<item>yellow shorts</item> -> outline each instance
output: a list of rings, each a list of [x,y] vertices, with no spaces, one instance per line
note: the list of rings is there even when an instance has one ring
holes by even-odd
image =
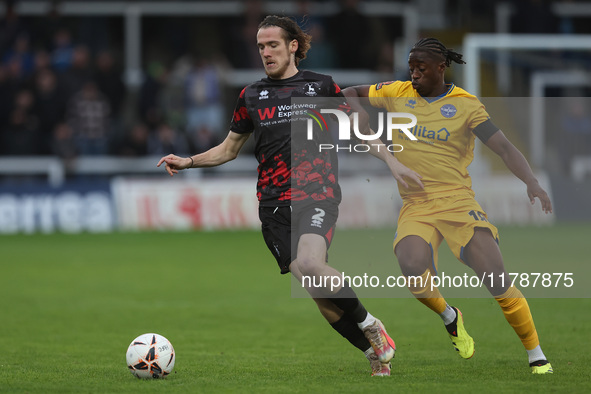
[[[433,267],[437,273],[437,250],[444,238],[453,253],[464,264],[463,253],[465,247],[474,235],[474,228],[479,227],[486,228],[490,230],[494,238],[498,243],[498,229],[488,221],[488,217],[476,200],[470,196],[453,196],[417,202],[405,202],[399,214],[398,225],[393,245],[394,251],[398,242],[409,235],[419,236],[427,242],[432,249]]]

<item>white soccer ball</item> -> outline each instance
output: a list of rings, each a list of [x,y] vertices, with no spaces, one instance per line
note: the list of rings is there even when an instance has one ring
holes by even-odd
[[[152,333],[148,333],[139,336],[132,341],[128,348],[126,355],[127,364],[130,371],[133,375],[141,379],[164,378],[172,372],[175,362],[175,353],[172,344],[164,337],[158,334]]]

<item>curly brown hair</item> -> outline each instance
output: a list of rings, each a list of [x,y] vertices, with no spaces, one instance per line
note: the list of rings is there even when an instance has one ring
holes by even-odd
[[[281,17],[274,15],[270,15],[265,17],[258,27],[259,29],[274,26],[280,27],[282,29],[284,38],[287,44],[294,39],[298,41],[298,48],[295,54],[295,65],[298,66],[300,60],[305,59],[307,52],[311,46],[311,36],[303,31],[293,19],[286,17]]]

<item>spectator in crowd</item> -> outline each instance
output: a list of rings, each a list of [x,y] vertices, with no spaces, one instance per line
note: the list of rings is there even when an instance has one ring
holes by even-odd
[[[377,58],[376,65],[376,71],[383,73],[387,73],[391,74],[395,71],[394,60],[394,43],[387,41],[381,45]]]
[[[15,10],[16,0],[4,0],[5,10],[4,15],[0,23],[0,53],[4,53],[8,50],[13,47],[15,41],[18,37],[27,32],[27,30],[24,24]]]
[[[224,109],[222,99],[222,83],[219,68],[210,59],[203,57],[199,57],[193,64],[193,66],[187,75],[184,82],[186,109],[187,126],[188,130],[198,130],[205,128],[216,135],[222,133],[223,113]]]
[[[324,25],[317,19],[310,19],[307,21],[308,29],[308,33],[313,37],[312,42],[313,44],[308,53],[308,57],[301,62],[303,68],[307,69],[316,70],[327,69],[336,67],[337,63],[336,58],[336,54],[333,44],[327,41]]]
[[[26,83],[27,79],[23,72],[21,58],[15,57],[6,63],[7,77],[11,84],[12,84],[18,88],[22,87]]]
[[[260,57],[257,47],[252,45],[251,37],[256,36],[259,24],[263,19],[265,15],[263,11],[263,4],[262,0],[246,0],[244,6],[244,13],[230,23],[229,26],[226,46],[232,48],[228,55],[231,65],[235,68],[260,68]]]
[[[105,50],[100,52],[99,52],[96,58],[96,71],[94,77],[98,87],[107,99],[110,105],[113,117],[118,118],[121,112],[123,103],[126,96],[126,89],[122,79],[122,73],[116,66],[114,56],[110,51]]]
[[[337,61],[340,68],[351,69],[356,69],[371,68],[375,60],[375,55],[370,54],[368,50],[371,46],[367,44],[372,42],[371,33],[372,29],[368,17],[359,11],[359,0],[341,0],[341,10],[328,21],[328,25],[330,34],[330,41],[334,46],[337,56]]]
[[[317,42],[318,38],[312,34],[312,30],[316,26],[320,26],[320,30],[324,33],[326,29],[326,22],[324,18],[316,13],[311,7],[313,2],[309,0],[296,0],[296,4],[297,10],[293,17],[300,28],[305,31],[312,36],[312,42]]]
[[[139,120],[147,125],[148,129],[155,129],[162,120],[163,116],[161,103],[162,101],[162,93],[169,78],[169,72],[165,66],[158,62],[152,62],[147,66],[147,71],[139,93],[137,104]]]
[[[29,75],[33,72],[35,63],[34,60],[34,55],[30,48],[29,34],[23,33],[16,37],[13,47],[3,53],[2,60],[3,63],[10,63],[17,58],[20,63],[21,71],[24,77]]]
[[[58,31],[65,29],[69,31],[74,26],[82,22],[77,18],[66,18],[61,14],[59,5],[62,0],[48,0],[49,6],[47,13],[43,15],[42,22],[35,25],[31,33],[35,35],[35,39],[40,45],[43,48],[51,51],[55,46],[55,38]]]
[[[177,59],[172,65],[166,81],[160,93],[159,104],[167,123],[173,128],[179,130],[184,130],[187,122],[186,110],[187,106],[187,99],[185,86],[187,78],[193,67],[193,57],[187,54]]]
[[[8,123],[0,135],[0,149],[3,155],[34,155],[38,154],[38,132],[37,134],[38,121],[32,109],[34,101],[33,94],[28,90],[21,90],[16,95],[13,108],[10,113]]]
[[[52,67],[59,72],[63,72],[71,67],[74,51],[74,46],[72,40],[71,33],[65,28],[60,28],[55,32],[53,40],[53,47],[51,52],[52,60]]]
[[[51,144],[51,153],[62,159],[68,172],[72,170],[75,160],[78,155],[78,151],[74,137],[73,131],[67,123],[63,122],[58,124],[53,130]]]
[[[148,143],[149,131],[145,124],[137,121],[129,130],[126,134],[117,150],[117,154],[129,157],[133,157],[144,156],[148,154]]]
[[[94,81],[90,80],[83,85],[81,90],[74,95],[68,104],[67,111],[67,121],[73,132],[79,154],[84,155],[104,155],[109,153],[110,121],[111,111],[107,100],[98,89]]]
[[[218,133],[213,132],[208,126],[204,124],[198,128],[189,130],[188,138],[192,148],[191,151],[194,151],[198,153],[204,152],[210,149],[219,144],[221,140]]]
[[[33,114],[34,110],[35,99],[33,93],[29,89],[23,88],[17,92],[15,96],[13,105],[12,109],[19,109],[23,110],[26,114]]]
[[[51,68],[51,56],[48,51],[42,48],[41,49],[37,49],[35,52],[35,61],[34,59],[35,65],[34,64],[33,74],[34,74],[42,70],[47,70],[45,69]]]
[[[60,78],[61,79],[60,83],[63,87],[67,98],[71,98],[76,92],[80,91],[87,81],[94,78],[91,62],[91,57],[90,52],[85,45],[79,45],[74,48],[72,54],[71,65],[67,72],[61,73]]]
[[[162,122],[155,131],[152,132],[148,140],[148,154],[154,156],[167,154],[167,152],[179,152],[180,155],[186,155],[188,151],[187,142],[183,135],[166,122]]]
[[[57,125],[64,120],[66,104],[66,99],[64,94],[57,84],[57,78],[54,72],[50,69],[46,68],[39,71],[36,76],[34,88],[35,100],[35,112],[39,120],[39,128],[40,150],[41,154],[51,154],[51,143],[53,136],[53,132]]]
[[[20,86],[30,89],[35,93],[37,89],[38,76],[48,70],[54,71],[51,64],[51,58],[50,53],[46,50],[42,48],[38,49],[36,48],[33,53],[33,68],[31,73],[25,78],[20,82]],[[61,85],[59,81],[56,81],[56,83],[61,89]]]
[[[10,79],[9,76],[8,67],[4,65],[0,64],[0,131],[8,122],[9,117],[18,86],[14,80]]]

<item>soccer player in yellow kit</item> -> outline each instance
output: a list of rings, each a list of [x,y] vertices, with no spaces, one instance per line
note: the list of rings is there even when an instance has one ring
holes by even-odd
[[[429,276],[437,275],[437,249],[444,238],[456,257],[475,271],[479,276],[493,274],[494,281],[485,285],[499,304],[507,320],[521,340],[527,352],[532,373],[537,374],[553,373],[553,368],[542,351],[529,306],[519,289],[511,285],[511,280],[505,269],[498,243],[498,229],[489,222],[486,214],[475,199],[467,169],[473,158],[475,136],[502,158],[505,164],[527,187],[527,194],[532,204],[539,198],[544,212],[551,213],[552,204],[545,190],[540,186],[524,156],[492,122],[484,107],[476,97],[456,86],[445,82],[443,73],[453,62],[463,64],[462,55],[446,48],[438,39],[426,38],[417,42],[411,50],[408,61],[411,81],[396,81],[345,88],[343,93],[351,99],[352,109],[360,114],[360,128],[368,130],[367,114],[355,97],[368,97],[372,106],[385,109],[389,112],[406,112],[416,115],[417,125],[408,130],[418,139],[413,141],[401,131],[394,133],[392,142],[402,144],[404,149],[395,155],[399,162],[416,173],[413,177],[407,173],[396,177],[403,202],[394,243],[394,251],[404,276],[421,276],[425,281],[410,284],[409,288],[415,297],[442,318],[455,349],[462,358],[469,359],[475,354],[474,341],[464,327],[462,314],[457,308],[448,305],[436,287],[431,290]],[[410,178],[413,182],[403,182],[403,177]]]

